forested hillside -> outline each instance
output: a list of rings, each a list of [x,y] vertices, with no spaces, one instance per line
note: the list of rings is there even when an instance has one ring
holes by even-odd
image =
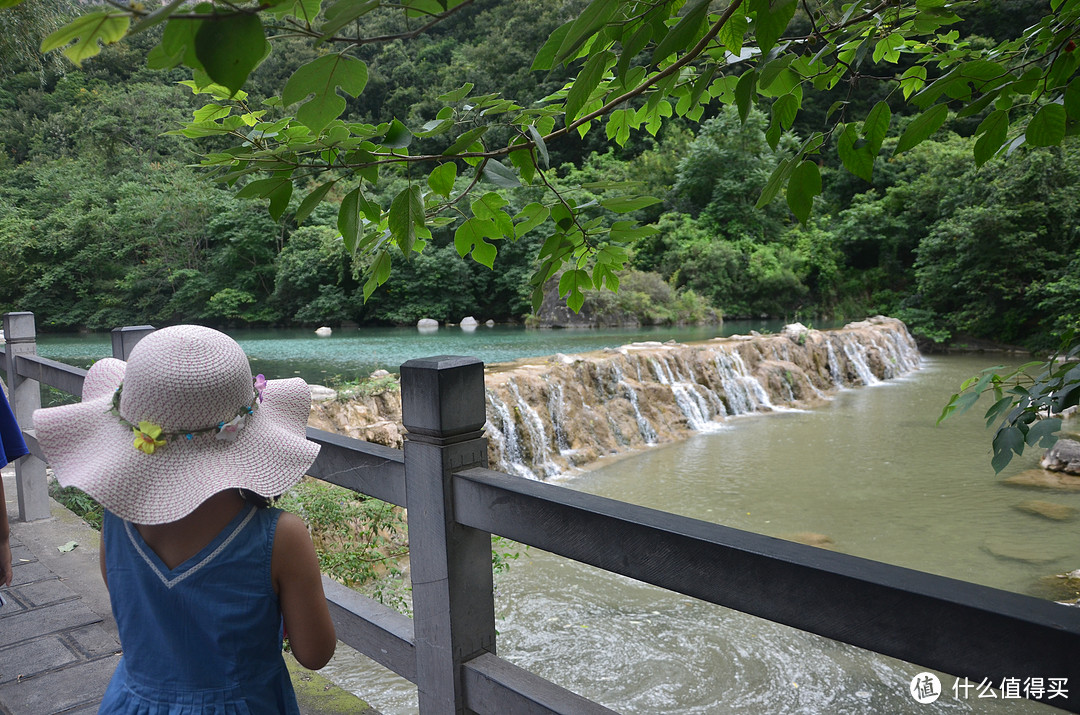
[[[581,203],[601,198],[610,182],[640,181],[639,193],[660,199],[628,213],[657,232],[636,234],[619,301],[649,321],[699,320],[711,304],[727,317],[768,316],[809,321],[884,313],[903,318],[918,335],[942,342],[962,335],[1047,348],[1065,328],[1080,326],[1080,212],[1075,197],[1080,179],[1080,149],[1074,136],[1055,146],[1019,149],[975,167],[972,150],[976,129],[992,108],[944,122],[931,139],[856,176],[843,171],[832,153],[820,156],[823,189],[808,223],[800,223],[782,201],[754,208],[775,166],[836,111],[860,119],[882,99],[894,109],[883,157],[908,125],[896,83],[878,80],[872,64],[852,80],[804,98],[798,118],[777,138],[767,99],[742,122],[734,106],[713,102],[696,112],[676,106],[658,130],[628,133],[619,144],[600,127],[549,145],[552,189]],[[159,27],[105,49],[80,67],[38,58],[18,46],[0,45],[0,309],[34,310],[42,327],[102,329],[124,324],[198,321],[213,324],[409,324],[422,317],[456,321],[466,315],[509,321],[528,314],[537,240],[530,235],[500,244],[494,270],[481,259],[461,261],[452,227],[434,227],[426,250],[396,263],[389,279],[364,302],[362,272],[369,266],[346,250],[340,235],[336,205],[346,196],[345,187],[330,187],[325,201],[298,222],[302,196],[292,195],[273,221],[262,198],[235,199],[233,189],[208,182],[199,155],[228,149],[219,137],[190,140],[177,133],[207,102],[188,87],[189,69],[147,70],[145,58],[161,35]],[[414,38],[364,46],[359,52],[368,69],[367,88],[358,99],[348,98],[347,121],[374,124],[399,116],[420,127],[443,106],[435,98],[458,89],[462,76],[474,85],[472,96],[496,91],[526,107],[562,89],[566,70],[530,71],[533,58],[551,32],[579,12],[586,2],[478,0],[466,10]],[[1047,2],[997,0],[975,4],[955,31],[974,45],[1009,39],[1047,11]],[[293,69],[318,55],[307,43],[279,40],[246,86],[252,108],[284,86]],[[534,201],[544,187],[494,188],[489,195],[513,216]],[[380,176],[381,203],[388,204],[409,181],[402,168]],[[366,17],[368,35],[396,32],[397,14]],[[49,28],[48,0],[39,0],[40,30]],[[879,73],[893,77],[905,68],[890,65]]]

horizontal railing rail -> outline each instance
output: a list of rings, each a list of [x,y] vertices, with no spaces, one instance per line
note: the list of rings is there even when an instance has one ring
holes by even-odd
[[[453,491],[457,522],[643,582],[954,675],[1000,682],[1004,677],[1063,677],[1080,684],[1080,610],[1048,601],[736,529],[484,469],[472,469],[455,475]]]
[[[1065,679],[1074,688],[1080,685],[1080,610],[1039,599],[756,534],[490,470],[482,430],[486,418],[482,362],[445,356],[405,363],[401,375],[403,422],[408,431],[404,452],[308,427],[307,436],[322,447],[309,475],[408,509],[414,620],[325,577],[324,585],[339,639],[418,686],[421,713],[507,713],[596,715],[613,712],[496,656],[490,551],[492,534],[682,594],[977,682],[1030,677]],[[79,395],[85,371],[27,353],[0,356],[23,379]],[[135,341],[150,330],[144,327],[114,331],[114,355],[126,357]],[[1042,702],[1080,713],[1080,696]],[[25,431],[33,453],[41,457],[31,431]]]

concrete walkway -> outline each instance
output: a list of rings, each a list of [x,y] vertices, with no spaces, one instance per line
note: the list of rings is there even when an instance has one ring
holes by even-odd
[[[8,604],[0,608],[0,713],[11,715],[94,714],[120,656],[118,634],[98,565],[99,533],[58,503],[52,502],[51,518],[30,522],[11,521],[14,577],[12,586],[2,592]],[[292,661],[289,665],[304,715],[352,713],[379,714],[362,701]],[[17,514],[13,471],[5,469],[3,473],[9,516]],[[72,542],[78,546],[61,552]]]

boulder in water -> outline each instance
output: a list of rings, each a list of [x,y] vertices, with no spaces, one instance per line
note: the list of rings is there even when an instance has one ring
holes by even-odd
[[[332,329],[326,326],[322,326],[315,330],[315,334],[320,337],[329,337],[332,333]]]
[[[801,323],[798,322],[784,325],[781,335],[782,334],[793,342],[799,345],[804,345],[809,333],[809,329]]]
[[[1002,481],[1006,484],[1014,486],[1032,487],[1072,492],[1080,491],[1080,477],[1062,472],[1057,472],[1041,469],[1028,469]]]
[[[783,536],[786,540],[793,541],[807,545],[823,548],[831,548],[835,546],[835,541],[827,535],[815,532],[800,532]]]
[[[311,400],[314,402],[323,402],[332,400],[337,397],[337,392],[331,388],[322,385],[312,384],[309,387],[311,395]]]
[[[1080,441],[1069,439],[1059,439],[1045,454],[1041,461],[1041,466],[1045,469],[1052,471],[1076,475],[1080,475]]]
[[[438,330],[439,326],[439,322],[435,319],[424,318],[417,321],[417,327],[420,332],[433,332]]]
[[[1016,505],[1016,509],[1055,521],[1063,521],[1068,520],[1074,517],[1077,511],[1075,507],[1039,500],[1030,500]]]

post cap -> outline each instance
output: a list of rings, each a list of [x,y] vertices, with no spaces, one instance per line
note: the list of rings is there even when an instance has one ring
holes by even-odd
[[[486,421],[486,401],[484,387],[484,363],[477,358],[445,355],[409,360],[400,366],[403,424],[409,432],[436,437],[450,437],[482,429]]]

